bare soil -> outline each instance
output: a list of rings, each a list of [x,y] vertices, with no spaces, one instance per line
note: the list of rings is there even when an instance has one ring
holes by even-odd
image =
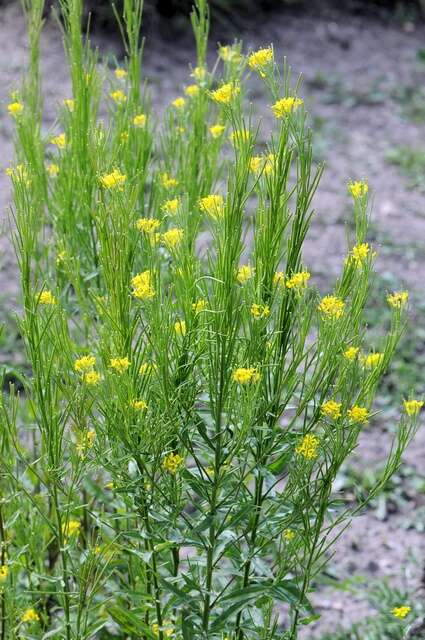
[[[248,49],[273,42],[278,56],[287,56],[295,75],[302,72],[304,80],[303,94],[317,130],[316,143],[327,168],[314,203],[317,211],[305,250],[305,260],[323,289],[339,274],[345,251],[346,224],[352,214],[345,184],[352,178],[367,177],[373,193],[374,246],[378,252],[377,272],[391,275],[410,289],[413,300],[421,298],[423,292],[425,244],[425,202],[422,192],[408,189],[408,182],[388,160],[388,154],[403,143],[419,148],[424,138],[425,119],[413,120],[406,116],[407,103],[403,103],[404,90],[418,90],[425,84],[425,64],[417,57],[425,41],[425,26],[410,23],[400,26],[337,14],[331,19],[303,15],[277,14],[244,29],[240,36]],[[363,576],[368,584],[375,579],[388,578],[393,585],[419,589],[424,564],[425,536],[409,523],[415,520],[416,509],[424,505],[424,495],[412,496],[382,519],[374,509],[355,521],[338,545],[330,566],[331,572],[342,579]],[[188,63],[194,63],[194,47],[186,41],[176,44],[148,34],[144,71],[150,82],[154,104],[159,110],[181,91],[182,86],[188,82]],[[0,10],[0,104],[6,104],[10,90],[17,86],[27,58],[25,26],[19,5],[17,1]],[[69,95],[70,88],[60,35],[56,26],[48,20],[43,37],[43,81],[47,128],[53,122],[56,103]],[[306,629],[306,637],[316,636],[325,629],[334,630],[337,622],[346,625],[361,619],[372,611],[362,597],[319,587],[313,598],[323,618],[313,627]],[[354,462],[361,469],[374,468],[382,462],[388,449],[395,416],[380,422],[366,430]],[[0,239],[0,289],[2,313],[19,305],[17,270],[8,227],[4,221],[4,235]],[[0,169],[7,167],[12,160],[12,126],[3,107],[0,111]],[[406,456],[407,463],[422,474],[425,455],[425,429],[421,430]],[[270,112],[260,84],[253,81],[253,97],[257,112],[263,119],[263,130],[266,134],[271,124]],[[5,222],[10,203],[9,180],[0,172],[0,207]],[[96,42],[104,53],[111,55],[121,51],[115,42],[97,37]],[[424,315],[415,314],[414,322],[424,325]],[[425,392],[424,384],[417,392]]]

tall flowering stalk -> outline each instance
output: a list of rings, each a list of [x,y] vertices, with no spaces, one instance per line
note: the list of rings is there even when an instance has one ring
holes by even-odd
[[[333,485],[340,468],[374,420],[373,402],[380,379],[389,366],[405,323],[408,298],[406,291],[387,294],[393,317],[385,335],[370,352],[363,315],[375,253],[368,241],[369,189],[364,180],[349,183],[354,228],[337,283],[321,295],[314,285],[314,270],[305,265],[302,250],[314,211],[312,202],[323,170],[313,163],[312,135],[298,84],[293,86],[287,65],[281,71],[271,45],[245,57],[240,44],[220,47],[217,66],[207,68],[208,5],[198,0],[192,15],[198,56],[185,85],[158,121],[142,82],[141,0],[125,0],[121,22],[127,57],[120,66],[101,74],[96,56],[81,35],[82,0],[60,0],[73,93],[60,105],[57,127],[41,139],[41,103],[37,64],[42,3],[28,4],[31,62],[21,95],[13,95],[8,112],[16,121],[16,162],[10,169],[14,192],[15,243],[21,275],[23,305],[20,324],[31,372],[21,374],[24,392],[20,398],[12,387],[0,405],[2,433],[0,612],[2,637],[89,639],[96,637],[255,640],[296,639],[299,627],[314,620],[309,591],[340,531],[382,488],[401,463],[402,454],[418,427],[422,400],[407,397],[384,472],[366,498],[349,507],[337,505]],[[259,129],[247,115],[246,74],[259,74],[276,124],[264,150],[259,152]],[[106,125],[97,116],[103,101],[110,112]],[[403,621],[411,612],[404,603],[394,615]]]

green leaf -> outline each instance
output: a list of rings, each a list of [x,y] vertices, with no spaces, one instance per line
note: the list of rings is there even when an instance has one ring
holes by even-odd
[[[321,618],[321,614],[315,614],[301,619],[299,620],[299,624],[306,625],[308,625],[320,619]]]
[[[124,609],[118,605],[109,606],[108,612],[111,618],[119,625],[121,630],[129,634],[133,634],[140,638],[141,632],[142,632],[150,638],[154,639],[156,637],[149,626],[145,624],[144,620],[138,615],[126,609]]]

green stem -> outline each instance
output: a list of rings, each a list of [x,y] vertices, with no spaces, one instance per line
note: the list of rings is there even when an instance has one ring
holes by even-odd
[[[66,625],[66,636],[67,640],[71,640],[70,602],[69,576],[68,572],[67,563],[66,552],[64,548],[64,543],[63,526],[59,503],[57,488],[55,483],[53,483],[53,500],[57,524],[57,533],[59,545],[59,550],[62,566],[62,575],[64,587],[64,606]]]
[[[5,595],[4,590],[1,590],[0,595],[1,624],[1,640],[5,640],[6,636],[6,625],[5,602]],[[4,529],[2,508],[0,504],[0,533],[1,555],[1,566],[4,567],[6,559],[5,546],[5,534]]]

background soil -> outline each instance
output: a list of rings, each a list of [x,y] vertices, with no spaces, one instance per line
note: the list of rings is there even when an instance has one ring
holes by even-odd
[[[317,211],[305,249],[305,260],[322,289],[339,274],[345,251],[345,234],[351,211],[346,186],[349,179],[367,177],[373,193],[373,244],[378,253],[377,263],[379,294],[382,299],[394,284],[406,285],[411,292],[413,312],[408,335],[413,342],[411,354],[400,371],[418,370],[424,350],[424,311],[421,307],[425,274],[425,204],[422,180],[425,122],[424,64],[425,26],[412,23],[396,24],[335,13],[330,17],[287,13],[269,15],[237,33],[248,49],[273,42],[278,56],[287,56],[295,75],[302,71],[304,78],[303,94],[316,132],[316,150],[327,167],[314,203]],[[425,429],[421,430],[407,454],[404,470],[383,501],[354,522],[352,527],[338,543],[336,553],[329,566],[329,574],[342,580],[363,577],[367,585],[374,579],[388,578],[393,585],[415,590],[420,588],[425,556],[424,522],[425,518],[425,488],[423,462],[425,458]],[[149,78],[154,104],[159,110],[181,91],[182,85],[188,82],[188,64],[194,62],[194,46],[186,37],[177,43],[168,41],[163,29],[162,36],[147,34],[144,74]],[[27,51],[24,21],[17,1],[0,9],[0,102],[4,105],[11,89],[17,86],[26,61]],[[396,371],[391,379],[392,402],[383,395],[380,401],[383,414],[367,430],[350,467],[361,479],[382,463],[388,450],[403,388]],[[47,128],[52,125],[57,102],[68,96],[70,89],[60,35],[52,20],[47,22],[43,38],[43,80]],[[372,611],[362,595],[339,591],[320,584],[313,598],[322,616],[320,622],[306,630],[306,637],[316,636],[325,629],[335,630],[336,623],[347,625]],[[17,270],[7,220],[11,196],[8,181],[2,170],[0,174],[0,202],[4,231],[0,240],[0,321],[9,317],[11,309],[19,309]],[[13,158],[11,122],[4,109],[0,108],[0,168],[8,167]],[[252,82],[254,109],[263,120],[264,138],[271,124],[270,112],[260,84]],[[120,46],[111,39],[96,35],[95,42],[106,56],[120,55]],[[0,355],[0,361],[12,365],[20,359],[15,348],[6,344]],[[412,152],[414,157],[403,173],[388,160],[404,165]],[[425,392],[423,375],[416,380],[418,394]]]

